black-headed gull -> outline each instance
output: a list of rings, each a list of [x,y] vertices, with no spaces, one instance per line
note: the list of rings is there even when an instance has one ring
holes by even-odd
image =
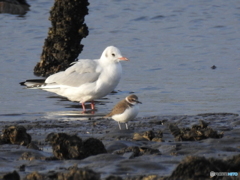
[[[38,80],[27,80],[19,84],[27,86],[27,88],[40,89],[58,94],[58,95],[66,97],[72,101],[79,101],[82,105],[83,111],[86,111],[85,102],[91,101],[91,108],[95,109],[93,100],[104,97],[114,90],[118,84],[120,80],[122,72],[122,67],[119,61],[128,61],[128,59],[122,56],[120,50],[113,46],[108,46],[103,52],[100,58],[95,60],[85,59],[81,59],[76,62],[72,63],[73,65],[68,68],[64,71],[59,72],[54,74],[50,76],[44,81]]]
[[[142,102],[138,101],[138,97],[135,95],[133,94],[126,97],[126,98],[122,100],[117,104],[114,107],[109,114],[108,114],[104,117],[110,117],[114,120],[118,122],[119,128],[121,131],[121,127],[120,123],[125,123],[126,127],[127,130],[128,128],[128,124],[126,123],[130,120],[133,120],[137,115],[139,111],[139,107],[138,104]]]

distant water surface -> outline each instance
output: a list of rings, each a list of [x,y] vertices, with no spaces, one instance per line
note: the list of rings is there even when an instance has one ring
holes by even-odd
[[[118,46],[123,55],[129,58],[130,62],[122,62],[123,68],[123,76],[117,88],[118,93],[109,95],[97,105],[99,115],[108,112],[114,104],[133,91],[143,103],[140,108],[139,116],[183,114],[193,114],[213,112],[221,112],[240,113],[240,8],[240,2],[233,0],[226,1],[222,0],[209,0],[192,1],[186,0],[160,1],[148,0],[150,1],[116,0],[98,1],[90,0],[89,13],[85,21],[90,31],[89,36],[82,41],[84,49],[78,58],[99,58],[106,46],[113,45]],[[39,60],[44,42],[51,24],[49,20],[49,10],[53,5],[53,1],[40,0],[28,1],[32,9],[23,17],[9,14],[0,14],[0,54],[1,60],[0,77],[0,120],[17,119],[31,119],[49,115],[47,114],[69,111],[79,111],[78,103],[63,100],[50,93],[38,90],[31,90],[23,89],[18,83],[26,79],[35,78],[33,74],[33,68]],[[217,69],[211,69],[214,64]]]

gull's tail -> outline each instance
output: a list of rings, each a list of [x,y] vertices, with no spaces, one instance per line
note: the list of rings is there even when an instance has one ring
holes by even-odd
[[[35,89],[37,89],[45,85],[45,79],[29,79],[31,80],[27,80],[23,82],[18,83],[23,86],[26,86],[26,88]]]

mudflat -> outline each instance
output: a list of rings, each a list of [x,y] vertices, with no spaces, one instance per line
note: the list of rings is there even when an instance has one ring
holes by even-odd
[[[226,113],[207,113],[209,114],[161,116],[141,117],[129,122],[129,130],[119,130],[117,123],[110,119],[106,119],[101,117],[89,116],[84,120],[80,120],[77,116],[69,118],[57,118],[53,119],[41,118],[37,118],[33,120],[9,121],[7,118],[1,122],[0,127],[1,132],[0,159],[0,177],[4,177],[8,173],[16,171],[22,180],[34,172],[51,179],[53,173],[68,173],[73,168],[87,168],[91,173],[95,173],[97,178],[104,179],[114,176],[124,179],[143,179],[143,177],[148,177],[148,179],[162,179],[167,178],[176,173],[176,169],[186,161],[193,161],[197,158],[206,160],[213,158],[210,162],[220,161],[224,163],[240,154],[240,118],[238,114]],[[66,133],[66,138],[74,136],[74,140],[69,142],[67,146],[76,143],[76,138],[82,144],[86,143],[88,139],[94,139],[93,144],[89,144],[84,151],[89,155],[85,156],[72,156],[76,151],[63,151],[59,145],[54,146],[49,139],[53,134],[58,136]],[[22,137],[27,139],[14,144],[14,128],[18,128],[21,132],[25,130],[28,135]],[[210,177],[210,169],[203,171],[198,168],[199,173],[194,174],[191,176]],[[7,134],[13,138],[8,142],[2,138]],[[91,152],[97,152],[101,145],[102,150],[98,153],[94,154],[89,153],[87,148],[91,148]],[[64,153],[70,153],[70,156],[65,156]],[[201,162],[199,164],[193,166],[202,166]],[[16,130],[15,135],[19,135]],[[211,167],[206,164],[206,168]]]

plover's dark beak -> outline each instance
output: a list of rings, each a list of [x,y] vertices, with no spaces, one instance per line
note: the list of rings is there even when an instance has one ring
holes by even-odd
[[[139,104],[141,104],[143,103],[137,100],[136,102]]]

